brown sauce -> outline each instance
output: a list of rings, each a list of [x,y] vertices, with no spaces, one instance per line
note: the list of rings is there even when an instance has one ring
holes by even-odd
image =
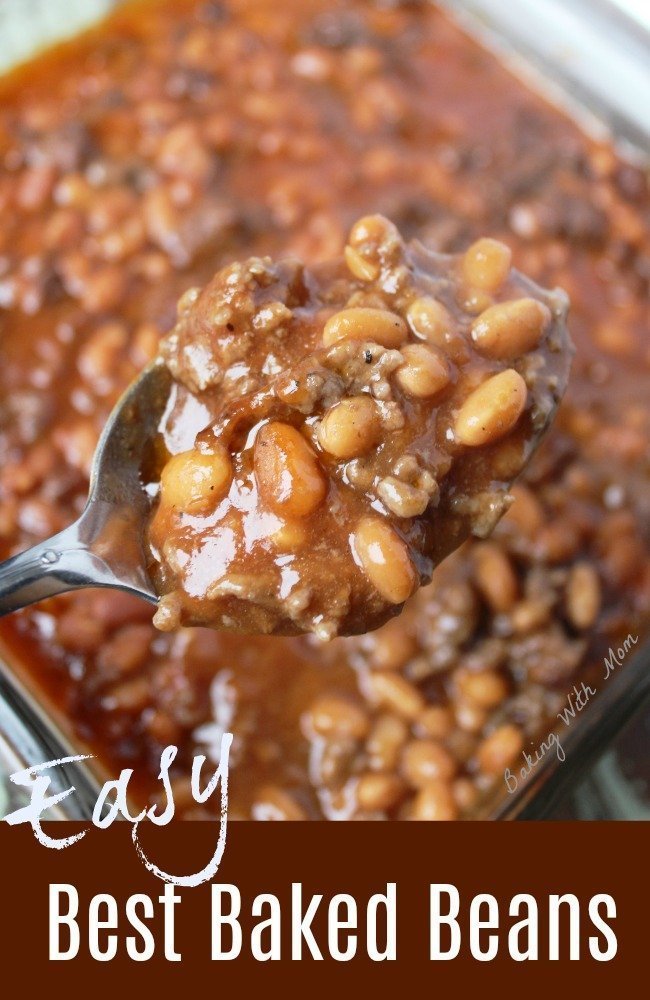
[[[180,299],[178,323],[162,344],[162,359],[174,380],[156,449],[165,456],[149,489],[158,489],[148,534],[160,603],[153,621],[163,632],[191,624],[254,634],[314,634],[321,639],[368,632],[394,616],[419,586],[430,582],[434,567],[471,534],[486,538],[512,501],[507,487],[525,466],[553,418],[567,382],[572,350],[566,328],[567,297],[561,291],[545,292],[512,270],[510,249],[493,239],[479,239],[462,255],[438,255],[418,244],[405,245],[393,223],[379,215],[356,221],[341,260],[306,269],[300,262],[254,258],[226,266],[203,290],[191,289]]]

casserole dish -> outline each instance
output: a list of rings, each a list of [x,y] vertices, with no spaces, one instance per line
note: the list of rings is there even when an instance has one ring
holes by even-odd
[[[499,37],[500,58],[509,61],[513,56],[511,47],[507,56],[502,46],[516,42],[525,59],[515,58],[516,68],[536,66],[555,79],[549,95],[559,101],[558,84],[562,82],[574,91],[573,98],[580,97],[580,108],[588,108],[589,115],[581,119],[586,126],[594,130],[598,121],[605,118],[628,148],[640,152],[644,144],[646,123],[643,116],[643,108],[639,109],[634,95],[640,78],[636,64],[628,52],[643,51],[643,35],[641,31],[634,31],[626,19],[611,14],[603,5],[590,5],[588,22],[580,19],[586,9],[584,5],[577,4],[569,10],[564,4],[560,10],[558,5],[541,3],[533,4],[526,18],[512,17],[506,26],[503,22],[503,5],[462,5],[453,4],[453,17],[461,17],[482,39],[488,25],[487,43],[493,46]],[[618,728],[644,695],[647,673],[644,664],[644,652],[635,650],[636,658],[629,656],[624,666],[608,684],[607,691],[600,694],[598,700],[572,725],[566,743],[566,759],[561,767],[553,764],[553,756],[547,755],[519,793],[504,797],[502,785],[495,799],[480,810],[479,815],[504,816],[537,814],[548,807],[550,801],[566,782],[575,780],[573,769],[583,765],[595,748],[600,749],[605,745],[608,732],[607,727]],[[97,307],[98,296],[100,301],[99,312],[108,310],[119,301],[121,294],[120,277],[112,268],[104,268],[101,273],[102,278],[110,278],[109,282],[88,282],[84,273],[84,261],[68,254],[61,277],[70,289],[79,289],[84,308],[92,313]],[[394,115],[387,127],[393,127],[400,114],[411,110],[400,105],[399,87],[389,80],[389,86],[373,85],[368,88],[361,106],[355,109],[361,136],[364,129],[375,130],[378,137],[384,125],[383,115]],[[190,147],[170,148],[166,147],[163,153],[162,173],[171,173],[187,180],[188,171],[194,174],[191,183],[202,180],[212,169],[210,158],[202,148],[199,135],[193,131]],[[166,237],[160,211],[161,206],[159,198],[153,224],[150,217],[145,221],[164,253],[156,255],[148,254],[147,265],[166,266],[164,255],[176,255],[176,264],[182,268],[197,248],[192,242],[197,231],[202,232],[198,217],[194,217],[180,244],[176,238],[165,243]],[[576,214],[571,196],[560,205],[560,214],[568,212],[566,219],[559,218],[560,229],[565,224],[571,226],[576,240],[598,238],[599,219],[590,209],[587,203],[580,205]],[[65,623],[70,647],[83,654],[78,633],[82,627],[90,638],[83,640],[92,644],[97,617],[100,613],[99,604],[89,606],[85,618],[75,611]],[[297,171],[292,182],[280,179],[272,190],[273,208],[279,218],[290,218],[295,198],[296,184],[303,184]],[[514,207],[514,223],[523,239],[532,228],[549,224],[547,216],[535,214],[538,210],[525,200]],[[327,61],[321,54],[320,63],[308,48],[292,65],[297,75],[311,80],[316,75],[328,72]],[[186,93],[188,88],[194,88],[197,102],[201,100],[202,88],[209,85],[199,71],[173,76],[172,102],[178,93]],[[444,155],[447,159],[433,181],[437,185],[443,183],[448,165],[463,157],[470,162],[472,157],[489,155],[484,148],[464,148],[461,156],[452,138]],[[420,225],[419,219],[427,212],[408,191],[400,190],[396,209],[415,222],[416,228]],[[341,46],[340,29],[345,20],[342,14],[340,23],[329,21],[319,22],[319,40],[325,39],[324,46],[336,49]],[[258,123],[275,112],[256,93],[247,100],[245,113]],[[349,69],[355,72],[372,72],[373,55],[361,45],[355,48]],[[213,727],[224,724],[222,709],[228,703],[227,683],[224,690],[209,687],[214,703]],[[384,170],[394,170],[394,160],[377,155],[373,157],[369,153],[364,167],[379,178]],[[622,67],[621,72],[608,82],[608,88],[612,101],[605,102],[601,81],[603,60],[609,65]],[[598,59],[591,59],[596,72],[593,88],[587,85],[585,71],[586,60],[580,46],[586,37],[590,54],[598,53]],[[316,241],[319,247],[326,246],[329,238],[327,220],[316,212],[314,216],[321,228],[305,235]],[[28,308],[34,291],[29,282],[30,274],[26,274],[26,291],[22,292],[22,285],[4,283],[3,296],[25,294]],[[47,612],[39,618],[35,618],[31,621],[40,631],[41,640],[59,627]],[[621,60],[617,50],[609,57],[605,51],[606,45],[624,37],[627,47],[629,34],[633,40],[632,48],[628,46],[625,60]],[[264,144],[264,149],[273,153],[275,142],[280,144],[287,139],[272,130],[255,133]],[[126,634],[126,662],[132,654],[132,645],[143,638],[141,626],[135,621]],[[72,135],[63,155],[74,157],[82,154],[83,137],[73,128]],[[110,119],[119,123],[120,95],[107,97],[106,112]],[[102,332],[105,341],[118,345],[111,350],[120,350],[122,333],[113,326],[106,330],[104,325]],[[211,124],[218,134],[213,141],[228,145],[228,122],[218,121]],[[85,351],[79,362],[83,370],[94,372],[93,364],[97,364],[97,349],[94,353]],[[82,656],[69,660],[73,676],[83,680],[85,667]],[[224,15],[218,4],[206,5],[204,16],[210,18],[212,24]],[[126,743],[136,754],[135,741],[127,727],[121,731],[119,740],[121,747]],[[313,154],[313,143],[319,140],[309,135],[312,146],[304,142],[298,150],[306,163]],[[81,184],[74,180],[71,193],[69,184],[67,197],[84,199],[83,178]],[[200,221],[205,224],[206,216],[213,221],[224,208],[211,202],[211,215],[202,210]],[[105,164],[90,164],[89,168],[93,180],[106,174]],[[498,188],[490,193],[486,190],[482,197],[493,199],[493,217],[498,218]],[[143,687],[121,689],[121,697],[141,697]],[[183,686],[186,675],[181,671],[180,675],[170,668],[168,679]],[[244,221],[247,227],[260,225],[248,205]],[[558,656],[573,651],[578,647],[572,638],[565,649],[563,644],[556,652]],[[436,23],[432,29],[432,44],[442,44],[437,39],[436,30],[444,32],[444,25]],[[533,149],[533,171],[546,169],[539,161],[539,154]],[[523,138],[522,156],[525,151],[526,127],[531,128],[524,115],[521,119]],[[353,36],[359,27],[353,22],[345,21],[345,31]],[[544,42],[543,51],[533,54],[533,42],[536,38]],[[624,173],[627,186],[634,185],[639,175]],[[114,253],[115,242],[100,245],[102,252]],[[202,59],[199,41],[192,50],[192,59]],[[74,451],[69,438],[63,435],[61,448]],[[532,24],[541,22],[546,30],[530,32],[528,28]],[[552,650],[543,668],[547,673],[552,667]],[[65,732],[65,742],[72,737],[72,730],[67,731],[64,718],[61,725]],[[454,136],[454,122],[452,115],[445,125]],[[197,728],[203,738],[210,738],[204,725]],[[432,219],[428,230],[436,235],[436,220]],[[43,509],[33,505],[28,508],[32,516]],[[526,713],[535,710],[529,701],[524,707]],[[162,732],[174,734],[174,727],[163,727]],[[579,29],[574,36],[569,35],[571,25]],[[154,108],[153,114],[166,113],[164,108]],[[248,72],[258,73],[252,61]],[[326,180],[333,185],[337,181],[333,175]],[[221,237],[213,228],[210,238]],[[125,662],[125,650],[121,649],[121,663]],[[45,370],[38,378],[47,379],[48,375]],[[363,658],[365,648],[361,647],[357,652]],[[439,619],[444,618],[444,612],[435,612]],[[522,177],[515,178],[512,183],[522,183]],[[532,143],[539,147],[539,134]],[[467,597],[468,591],[465,586],[460,592]],[[277,801],[273,807],[266,803],[271,812],[277,807]],[[382,14],[377,14],[380,31]],[[250,197],[251,203],[255,192],[251,186]],[[558,36],[563,41],[559,49],[557,43]],[[471,190],[467,194],[471,210]],[[35,196],[28,189],[27,199]],[[615,502],[615,491],[608,496]],[[506,159],[511,158],[511,153],[505,150]],[[417,129],[417,122],[412,122],[410,127]],[[142,237],[135,231],[136,242]],[[110,655],[117,655],[114,645]],[[180,136],[176,134],[177,143],[187,131]],[[148,181],[145,175],[143,182],[145,188]],[[151,211],[151,198],[146,202]],[[38,160],[38,145],[34,154]],[[561,246],[556,246],[556,251],[562,252]],[[409,669],[421,669],[412,664]],[[147,715],[146,725],[152,721]],[[78,728],[75,739],[80,738]],[[288,115],[292,112],[287,109],[284,113]],[[306,106],[303,113],[309,115]],[[35,174],[42,180],[43,174]],[[96,340],[90,345],[97,347]],[[607,154],[603,153],[602,158],[607,159]],[[574,634],[569,631],[567,639]],[[537,127],[533,123],[533,134]],[[600,170],[600,159],[596,163]],[[122,124],[128,129],[128,122]],[[255,129],[262,129],[257,123]],[[94,694],[90,691],[91,702]],[[84,400],[77,395],[76,400]],[[112,660],[111,669],[116,664]],[[123,231],[120,238],[126,237]],[[385,18],[393,16],[386,13]],[[129,231],[128,238],[134,234]],[[338,238],[336,231],[333,238]],[[78,387],[71,391],[78,392]]]

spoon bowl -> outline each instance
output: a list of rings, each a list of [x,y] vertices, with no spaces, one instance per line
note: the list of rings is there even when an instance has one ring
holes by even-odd
[[[171,377],[163,361],[153,361],[127,389],[114,408],[101,435],[92,463],[88,501],[78,520],[58,534],[0,564],[0,616],[61,593],[87,587],[107,587],[122,590],[156,604],[159,599],[149,577],[143,539],[145,520],[149,510],[149,500],[143,487],[141,470],[151,448],[169,397]]]

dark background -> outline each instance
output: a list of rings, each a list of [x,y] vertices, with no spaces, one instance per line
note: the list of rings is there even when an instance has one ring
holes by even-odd
[[[305,894],[351,892],[362,905],[371,893],[384,890],[387,881],[398,882],[398,961],[374,964],[362,953],[347,964],[328,959],[258,963],[245,953],[234,962],[210,962],[210,894],[208,886],[179,890],[183,902],[176,908],[177,946],[183,955],[182,963],[165,963],[161,948],[149,963],[130,961],[122,944],[114,962],[98,964],[86,955],[69,962],[48,962],[48,883],[73,882],[84,905],[95,892],[110,892],[119,902],[136,891],[158,897],[163,884],[148,873],[135,854],[128,824],[116,824],[106,831],[91,830],[83,841],[65,850],[49,850],[36,844],[29,829],[0,825],[0,856],[3,860],[0,960],[4,976],[21,983],[21,993],[33,996],[41,985],[56,996],[63,989],[91,997],[162,989],[161,996],[171,996],[180,986],[201,996],[250,996],[253,989],[265,996],[286,985],[289,994],[357,996],[398,996],[407,992],[432,997],[513,987],[527,997],[580,991],[603,997],[611,990],[624,990],[626,976],[643,983],[647,964],[647,901],[646,826],[638,823],[521,823],[387,824],[284,824],[232,823],[217,880],[236,883],[248,905],[257,892],[272,892],[280,896],[285,916],[291,881],[302,881]],[[456,961],[431,963],[428,959],[428,883],[449,882],[457,886],[462,898],[460,922],[466,947],[466,911],[473,894],[489,891],[499,899],[504,942],[510,922],[506,907],[515,892],[532,892],[540,903],[541,956],[545,955],[545,903],[549,893],[574,892],[584,906],[595,893],[608,892],[616,899],[618,954],[611,963],[594,962],[585,946],[592,929],[586,918],[581,925],[581,961],[569,962],[565,948],[559,960],[515,963],[502,944],[497,958],[489,963],[474,961],[468,950]],[[211,856],[218,831],[213,823],[184,823],[142,832],[143,843],[157,863],[177,873],[195,870]],[[55,824],[50,832],[57,837],[79,825]]]

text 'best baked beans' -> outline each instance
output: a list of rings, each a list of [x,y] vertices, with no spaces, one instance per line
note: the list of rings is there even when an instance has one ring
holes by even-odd
[[[572,350],[566,327],[567,296],[561,291],[546,292],[511,268],[510,250],[497,240],[480,239],[459,256],[435,254],[420,244],[405,244],[393,223],[378,215],[361,218],[352,228],[342,260],[308,269],[296,261],[255,258],[223,268],[203,290],[192,289],[180,299],[177,325],[163,343],[162,354],[175,382],[162,433],[164,445],[159,492],[148,535],[160,600],[154,623],[165,631],[190,623],[249,633],[314,633],[322,638],[368,631],[395,615],[441,560],[470,535],[487,536],[510,503],[508,488],[525,465],[552,418],[566,386]]]

